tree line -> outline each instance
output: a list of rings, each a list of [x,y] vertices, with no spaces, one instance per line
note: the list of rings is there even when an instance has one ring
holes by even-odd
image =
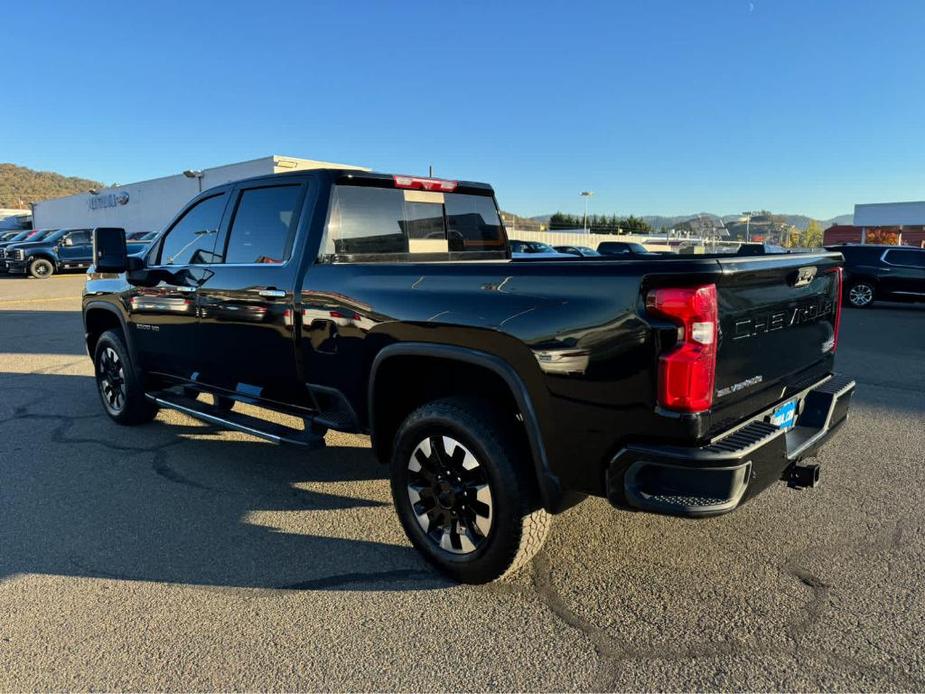
[[[632,215],[621,217],[615,214],[609,215],[600,215],[594,214],[587,217],[587,225],[591,233],[612,234],[649,233],[653,231],[651,225],[641,218]],[[575,215],[557,212],[550,217],[549,226],[549,231],[568,229],[584,228],[585,220],[583,215]]]

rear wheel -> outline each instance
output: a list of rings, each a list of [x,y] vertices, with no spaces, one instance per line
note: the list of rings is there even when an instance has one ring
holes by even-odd
[[[44,258],[38,258],[31,261],[28,266],[28,273],[31,277],[39,279],[44,279],[49,277],[54,274],[55,268],[52,262]]]
[[[531,560],[543,545],[552,518],[535,503],[532,479],[528,473],[525,458],[509,431],[499,424],[503,417],[491,415],[490,404],[453,398],[436,401],[421,407],[408,416],[396,436],[391,465],[391,481],[393,500],[406,534],[427,560],[452,579],[466,583],[485,583],[513,573]]]
[[[107,414],[119,424],[130,425],[144,423],[153,419],[157,412],[157,407],[147,399],[140,381],[136,374],[128,351],[120,334],[115,331],[107,331],[102,334],[97,342],[94,354],[94,361],[97,385],[102,404]]]
[[[852,283],[849,287],[846,296],[846,301],[848,305],[856,308],[863,308],[868,307],[873,302],[875,294],[874,287],[871,283],[865,280],[861,280]]]

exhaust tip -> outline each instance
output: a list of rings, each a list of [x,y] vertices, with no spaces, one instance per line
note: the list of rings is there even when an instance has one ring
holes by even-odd
[[[791,468],[788,479],[788,487],[796,489],[811,488],[818,486],[820,478],[820,466],[817,464],[809,465],[795,465]]]

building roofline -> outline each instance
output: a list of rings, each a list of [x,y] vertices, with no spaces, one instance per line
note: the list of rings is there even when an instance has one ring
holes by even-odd
[[[920,201],[907,201],[887,202],[865,203],[856,203],[854,208],[863,207],[875,207],[886,206],[909,205],[925,205],[925,199]]]

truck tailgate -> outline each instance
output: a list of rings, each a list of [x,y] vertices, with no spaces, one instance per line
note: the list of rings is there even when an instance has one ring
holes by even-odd
[[[758,411],[819,380],[830,372],[834,353],[839,301],[841,255],[834,253],[818,253],[718,259],[722,272],[718,281],[719,339],[717,358],[713,426],[720,429],[725,419],[734,419]]]

